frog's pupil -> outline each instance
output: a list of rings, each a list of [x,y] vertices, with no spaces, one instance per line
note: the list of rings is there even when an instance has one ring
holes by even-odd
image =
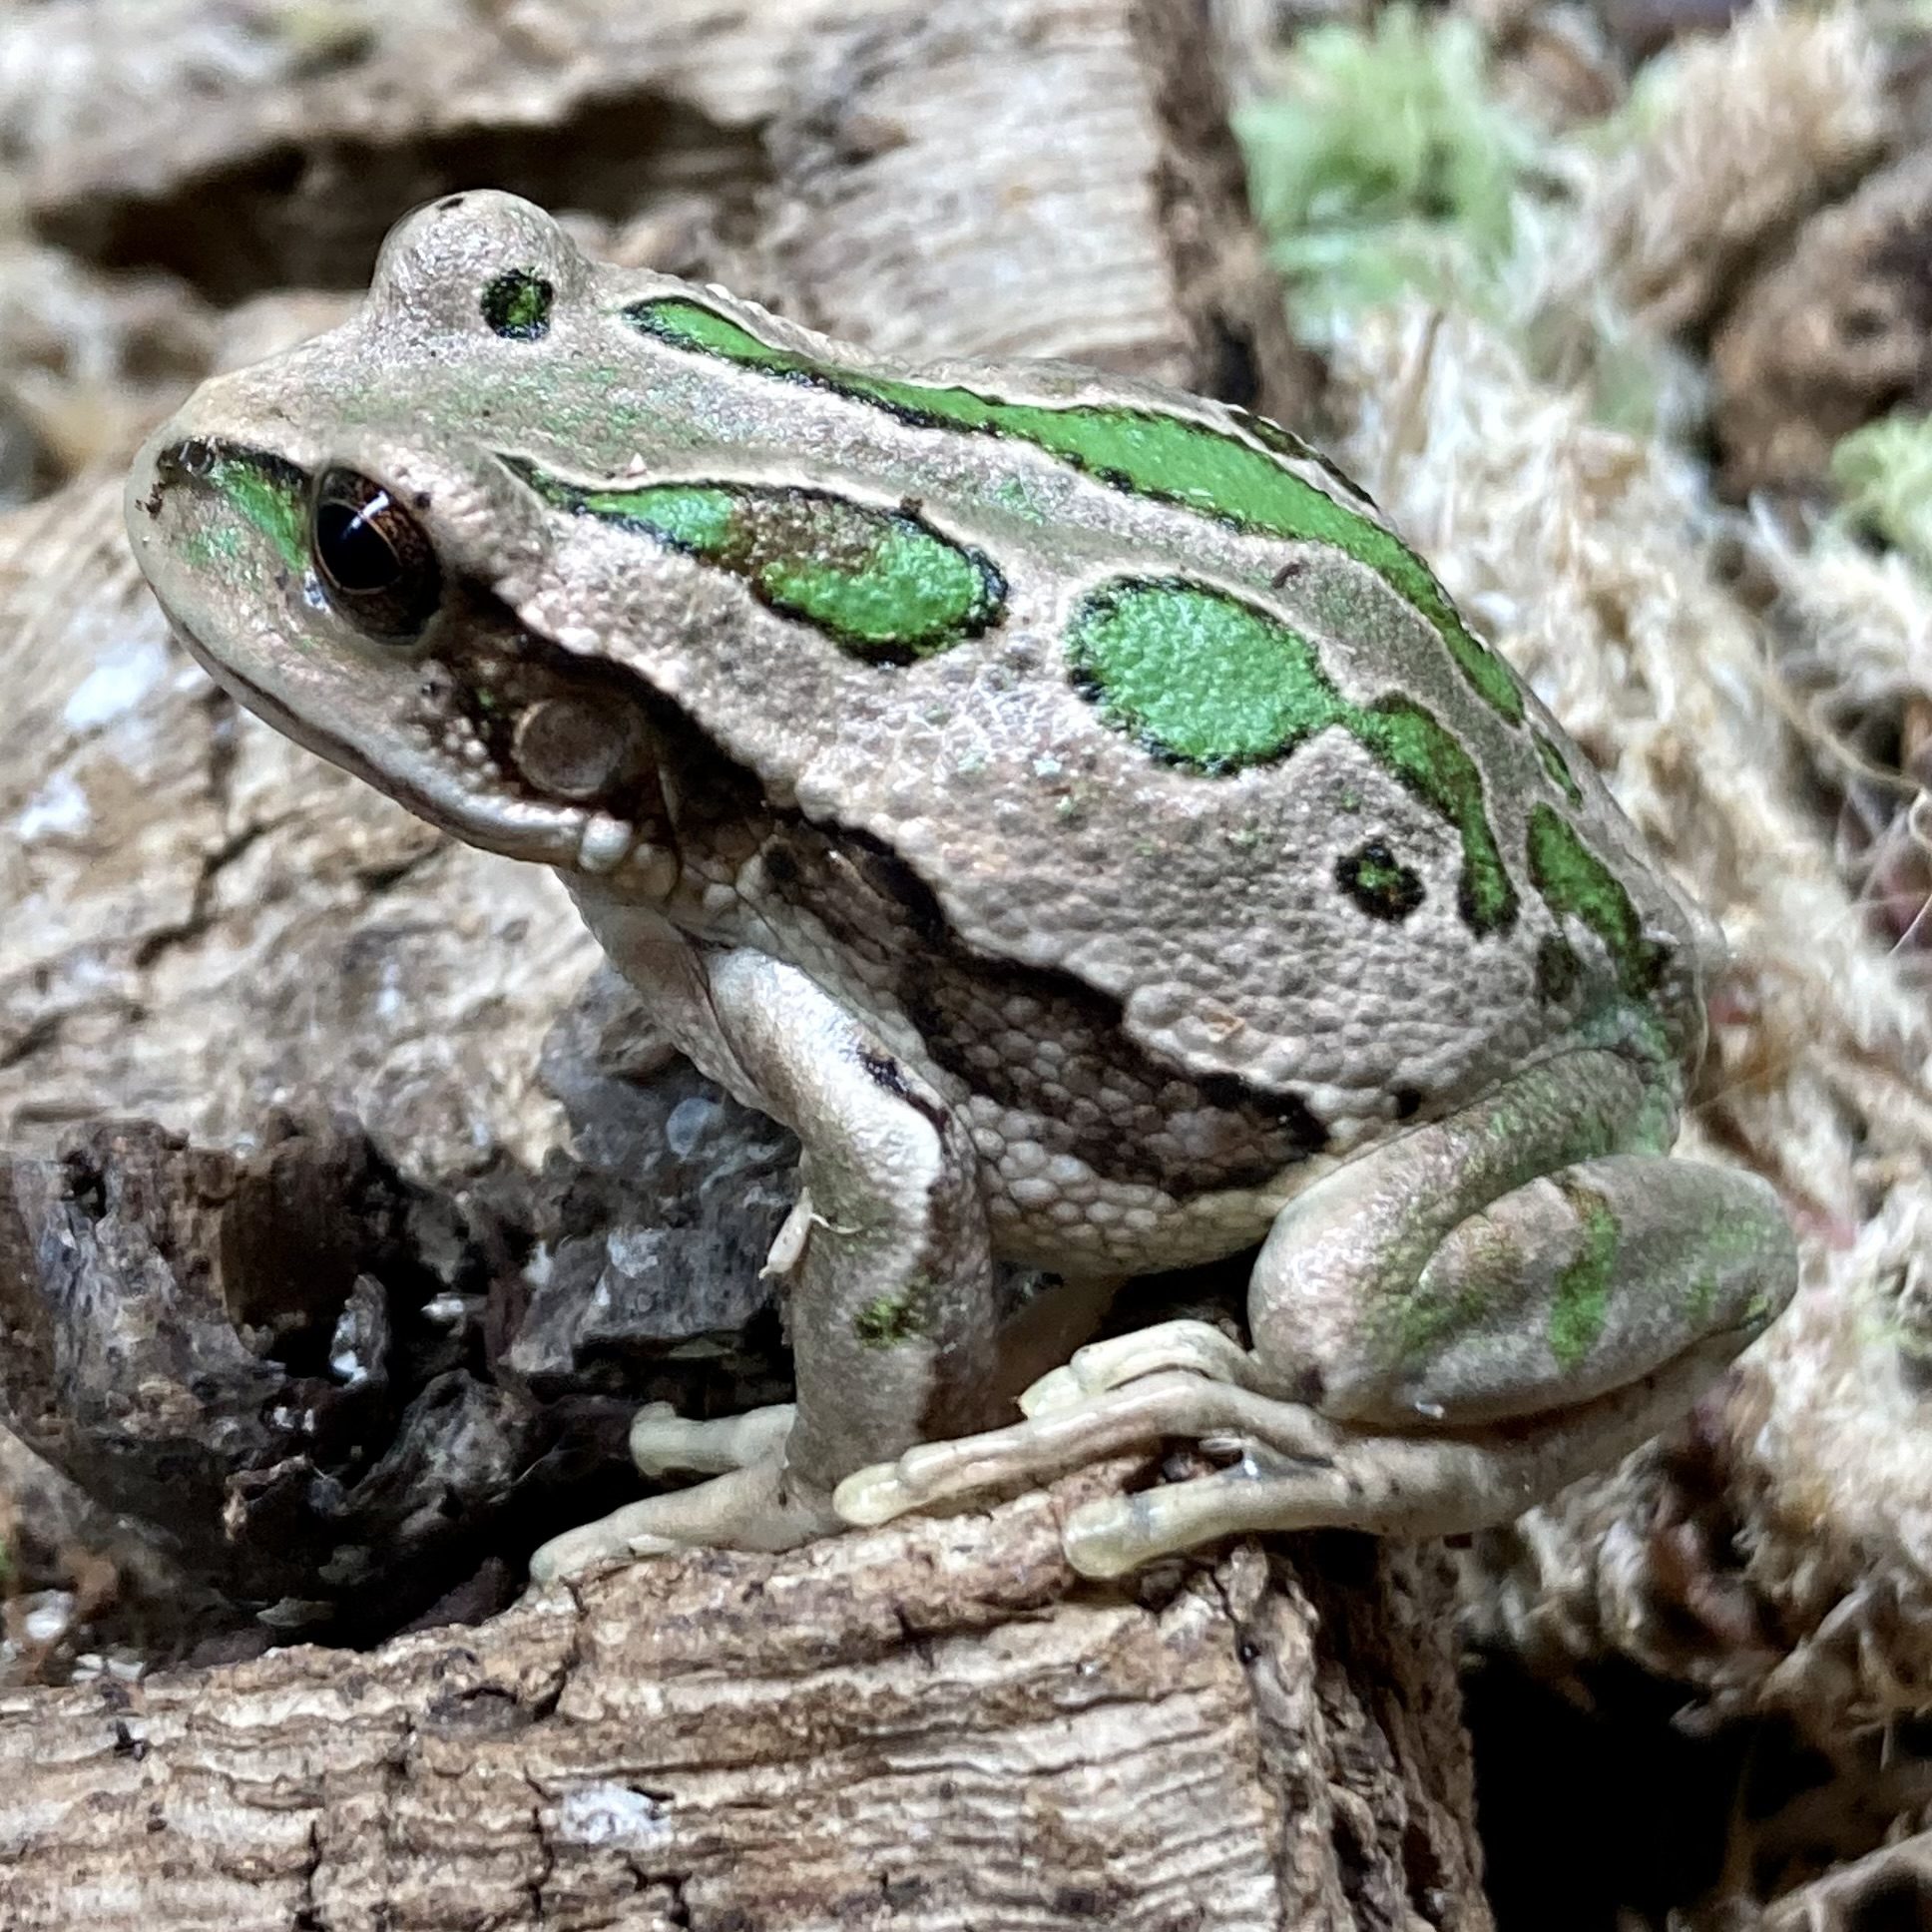
[[[341,502],[325,502],[317,507],[316,539],[331,578],[339,589],[348,594],[370,594],[391,588],[399,572],[399,563],[392,546],[375,522],[391,509],[391,498],[382,491],[361,507]]]
[[[385,642],[410,643],[424,632],[441,599],[441,573],[427,533],[384,485],[352,471],[336,468],[322,474],[314,493],[310,531],[313,563],[329,600],[343,617],[368,636]]]

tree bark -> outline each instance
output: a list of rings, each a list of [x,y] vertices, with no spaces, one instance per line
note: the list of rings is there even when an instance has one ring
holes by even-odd
[[[1170,1567],[1132,1592],[1080,1588],[1058,1551],[1057,1515],[1118,1467],[984,1513],[838,1539],[777,1559],[719,1553],[634,1565],[566,1591],[552,1588],[478,1628],[424,1630],[361,1656],[305,1646],[225,1670],[0,1693],[0,1922],[12,1932],[181,1932],[219,1924],[230,1932],[442,1932],[446,1928],[910,1928],[1107,1926],[1121,1932],[1483,1925],[1441,1561],[1414,1551],[1338,1536],[1269,1556],[1243,1545],[1214,1563]]]

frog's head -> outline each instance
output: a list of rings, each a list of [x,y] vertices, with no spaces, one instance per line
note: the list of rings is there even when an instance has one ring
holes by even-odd
[[[208,383],[142,449],[128,482],[127,515],[137,558],[177,631],[198,660],[235,697],[289,734],[469,842],[518,857],[596,871],[647,859],[662,814],[648,691],[589,652],[569,649],[571,612],[550,600],[558,622],[539,634],[517,608],[532,584],[551,583],[552,512],[475,433],[491,417],[515,421],[526,401],[487,353],[572,289],[586,267],[554,224],[527,205],[491,195],[484,220],[439,203],[392,235],[368,301],[354,321],[275,360]]]

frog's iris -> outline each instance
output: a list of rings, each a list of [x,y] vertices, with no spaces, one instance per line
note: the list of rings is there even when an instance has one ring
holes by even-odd
[[[310,544],[316,570],[333,609],[368,637],[390,643],[411,643],[420,636],[441,602],[441,573],[434,549],[423,527],[403,509],[385,486],[356,472],[335,467],[323,472],[316,483],[310,514]]]

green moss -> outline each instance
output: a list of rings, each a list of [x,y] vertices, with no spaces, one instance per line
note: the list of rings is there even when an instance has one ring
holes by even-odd
[[[1904,553],[1922,569],[1932,570],[1932,418],[1899,412],[1864,425],[1834,446],[1830,471],[1842,495],[1842,514],[1850,521],[1873,532]]]
[[[1371,27],[1337,24],[1311,27],[1296,37],[1282,92],[1241,109],[1233,122],[1247,161],[1250,199],[1278,266],[1301,279],[1331,312],[1346,314],[1417,287],[1435,296],[1471,295],[1487,284],[1513,242],[1512,196],[1541,150],[1541,138],[1491,91],[1483,37],[1467,16],[1394,5],[1379,11]],[[1296,314],[1311,318],[1313,305],[1297,300]]]

